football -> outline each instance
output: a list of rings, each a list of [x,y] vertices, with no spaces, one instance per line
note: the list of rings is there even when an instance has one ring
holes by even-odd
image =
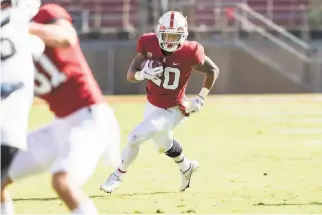
[[[150,61],[149,66],[151,68],[155,68],[161,66],[163,66],[163,63],[161,61],[152,59],[153,60],[149,59],[144,60],[141,64],[141,68],[142,70],[144,66],[146,62],[146,61]],[[159,75],[159,76],[163,76],[161,75],[163,74]]]

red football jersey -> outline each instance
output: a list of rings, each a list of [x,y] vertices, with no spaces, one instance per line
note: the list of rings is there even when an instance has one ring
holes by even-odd
[[[57,48],[45,47],[45,51],[39,62],[36,63],[37,70],[35,76],[35,93],[49,104],[50,108],[57,117],[63,117],[72,113],[81,108],[104,101],[102,93],[88,65],[79,44],[66,48]],[[49,24],[58,19],[64,19],[70,21],[72,21],[71,17],[66,10],[56,4],[45,4],[40,9],[38,13],[33,19],[36,23]]]
[[[202,45],[195,41],[185,41],[181,48],[168,56],[164,56],[159,45],[157,37],[155,33],[149,33],[141,36],[137,45],[137,51],[152,59],[158,60],[164,63],[164,71],[162,77],[155,81],[148,81],[147,88],[147,98],[150,103],[161,108],[169,108],[181,104],[184,98],[188,81],[191,75],[192,67],[201,62],[205,59],[204,49]]]

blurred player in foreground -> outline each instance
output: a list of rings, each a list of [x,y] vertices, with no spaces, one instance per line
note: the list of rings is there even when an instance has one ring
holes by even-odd
[[[174,140],[172,130],[178,125],[190,114],[198,112],[203,105],[205,99],[212,88],[219,74],[219,69],[211,59],[205,55],[203,46],[197,42],[193,41],[187,41],[188,31],[186,18],[178,12],[171,11],[164,14],[159,20],[156,29],[156,33],[150,33],[142,35],[139,40],[137,46],[138,53],[133,60],[127,74],[127,80],[133,83],[137,83],[143,80],[148,80],[147,89],[147,102],[143,121],[134,128],[128,137],[128,143],[123,151],[122,158],[122,162],[119,166],[101,186],[101,190],[110,193],[120,185],[121,181],[129,166],[136,158],[139,152],[140,144],[151,138],[159,152],[165,153],[169,157],[179,166],[182,176],[180,191],[183,191],[189,187],[191,177],[198,165],[198,161],[190,161],[183,153],[182,147],[178,141]],[[204,84],[199,94],[193,98],[188,100],[185,97],[185,92],[192,69],[205,74]],[[150,67],[154,63],[150,61],[159,61],[163,63],[163,66]],[[145,62],[143,68],[138,66]]]
[[[39,97],[47,102],[51,110],[55,115],[55,120],[48,125],[28,134],[28,152],[20,151],[16,156],[9,171],[11,182],[28,176],[48,170],[52,173],[52,187],[73,214],[97,214],[96,207],[87,195],[82,191],[81,187],[94,171],[101,155],[105,153],[110,162],[115,168],[120,161],[119,146],[119,127],[113,111],[105,102],[101,90],[96,82],[81,50],[76,32],[72,25],[71,17],[66,10],[56,4],[45,4],[40,9],[29,29],[30,33],[39,36],[46,44],[45,54],[39,59],[35,76],[35,91]],[[2,190],[2,201],[6,193]]]
[[[38,10],[40,5],[40,1],[34,0],[17,0],[12,2],[12,8],[10,0],[1,0],[1,11],[0,15],[1,19],[1,44],[0,48],[1,54],[1,72],[0,76],[1,96],[0,112],[1,132],[1,187],[8,179],[8,170],[13,159],[19,148],[24,151],[27,147],[27,132],[29,111],[33,101],[34,87],[34,76],[35,70],[32,57],[37,58],[44,50],[44,42],[39,38],[29,34],[29,25],[31,20]]]

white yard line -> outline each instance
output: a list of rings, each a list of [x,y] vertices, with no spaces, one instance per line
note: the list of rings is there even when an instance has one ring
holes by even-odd
[[[305,125],[316,124],[321,124],[321,128],[322,126],[322,115],[321,117],[313,118],[291,119],[275,119],[267,120],[271,123],[297,123]]]
[[[303,144],[317,145],[321,145],[322,144],[322,140],[304,140],[300,142]]]
[[[296,134],[294,133],[299,134],[322,134],[322,128],[287,128],[283,129],[280,129],[276,130],[276,132],[284,134]],[[322,138],[321,141],[322,143]]]

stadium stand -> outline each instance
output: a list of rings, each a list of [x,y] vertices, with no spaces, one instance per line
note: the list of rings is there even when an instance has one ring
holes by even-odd
[[[220,5],[226,5],[224,9],[229,19],[233,19],[234,10],[229,4],[245,2],[256,11],[262,14],[276,23],[288,29],[293,29],[302,25],[303,20],[302,13],[308,7],[310,0],[195,0],[193,1],[177,1],[191,6],[188,16],[193,17],[193,22],[195,26],[212,26],[216,24],[215,15],[215,9]],[[67,0],[46,0],[43,2],[53,2],[58,3],[74,14],[87,12],[89,17],[88,24],[91,29],[105,28],[106,29],[127,30],[136,28],[139,26],[140,4],[140,0],[79,0],[75,1]],[[153,9],[158,11],[158,7]]]
[[[138,27],[139,0],[80,0],[76,1],[66,0],[45,0],[42,2],[49,3],[57,3],[61,5],[75,16],[80,17],[80,13],[87,13],[88,20],[89,26],[92,29],[107,28],[111,30],[113,29],[117,30],[126,29],[132,29]],[[77,18],[76,20],[76,21],[80,18]]]

